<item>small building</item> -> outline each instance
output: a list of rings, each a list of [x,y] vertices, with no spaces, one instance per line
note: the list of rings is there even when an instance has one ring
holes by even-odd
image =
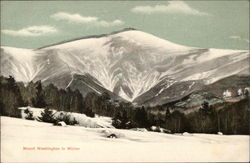
[[[245,87],[247,88],[244,88],[244,95],[249,95],[250,91],[250,88],[249,87]]]
[[[231,98],[232,96],[232,92],[228,90],[227,90],[223,92],[223,98]]]
[[[240,89],[238,89],[237,94],[238,96],[242,96],[243,95],[243,91],[240,87]]]

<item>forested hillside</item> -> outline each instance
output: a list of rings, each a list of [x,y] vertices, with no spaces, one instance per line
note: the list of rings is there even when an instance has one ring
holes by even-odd
[[[112,99],[108,93],[104,93],[100,95],[93,93],[88,93],[84,99],[79,90],[63,89],[59,89],[52,84],[45,86],[42,85],[40,81],[35,82],[31,82],[26,85],[20,82],[17,83],[14,78],[10,76],[10,78],[0,77],[1,85],[1,98],[0,103],[2,116],[20,117],[20,114],[17,108],[23,106],[30,106],[40,108],[54,109],[60,111],[83,113],[89,116],[93,117],[95,114],[113,117],[113,125],[117,128],[123,128],[127,129],[132,128],[146,128],[150,130],[160,131],[160,128],[165,128],[167,132],[178,133],[182,132],[205,133],[213,133],[222,132],[225,134],[250,134],[250,124],[249,120],[250,116],[250,100],[248,94],[240,97],[238,101],[232,102],[224,101],[210,105],[205,99],[199,107],[182,108],[177,105],[179,101],[162,105],[151,107],[137,106],[131,103]]]

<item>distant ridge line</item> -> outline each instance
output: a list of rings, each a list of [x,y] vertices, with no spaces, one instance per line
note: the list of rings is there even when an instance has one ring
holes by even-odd
[[[129,27],[130,28],[125,28],[121,30],[115,31],[108,34],[92,35],[81,37],[73,39],[63,41],[55,43],[48,45],[43,46],[39,48],[33,50],[38,50],[49,47],[59,45],[65,43],[79,40],[84,39],[95,38],[99,38],[108,36],[123,32],[127,31],[131,31],[135,30],[133,31],[137,30],[137,29]]]

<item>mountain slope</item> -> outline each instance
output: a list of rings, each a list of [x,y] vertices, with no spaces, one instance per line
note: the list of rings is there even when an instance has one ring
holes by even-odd
[[[6,76],[12,75],[13,76],[17,79],[15,80],[21,81],[28,82],[32,80],[36,74],[37,69],[38,70],[34,61],[36,53],[31,50],[27,49],[14,48],[8,47],[1,47],[1,75]]]
[[[10,64],[1,60],[1,68],[4,76],[13,75],[18,80],[27,82],[31,80],[42,80],[43,83],[52,83],[61,88],[69,87],[72,83],[74,74],[85,76],[87,74],[91,75],[94,83],[98,83],[99,86],[122,97],[127,100],[142,103],[149,98],[156,98],[164,95],[164,90],[174,84],[192,81],[199,85],[206,84],[210,84],[220,79],[233,75],[243,73],[249,73],[249,51],[233,50],[205,49],[195,48],[178,45],[143,32],[135,30],[128,30],[108,35],[104,35],[97,37],[89,37],[46,47],[35,50],[24,50],[31,54],[29,57],[24,57],[20,63],[14,56],[18,56],[19,52],[23,50],[16,49],[9,52],[7,47],[1,47],[1,55],[7,60],[11,60]],[[176,96],[185,90],[187,94],[195,89],[183,90],[190,87],[186,87],[176,92]],[[148,98],[144,99],[145,95]],[[161,99],[162,103],[165,100]]]

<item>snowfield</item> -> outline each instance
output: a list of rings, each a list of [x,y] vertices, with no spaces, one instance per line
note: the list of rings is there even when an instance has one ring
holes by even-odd
[[[201,162],[209,162],[213,161],[220,162],[234,162],[238,161],[249,162],[249,136],[234,135],[230,136],[222,135],[198,134],[167,134],[143,131],[122,130],[111,128],[89,128],[78,126],[66,126],[68,127],[53,126],[52,124],[7,117],[1,117],[1,162],[88,162],[133,162],[137,161],[144,162],[192,162],[196,161]],[[119,137],[116,139],[106,138],[109,134],[114,134]]]

